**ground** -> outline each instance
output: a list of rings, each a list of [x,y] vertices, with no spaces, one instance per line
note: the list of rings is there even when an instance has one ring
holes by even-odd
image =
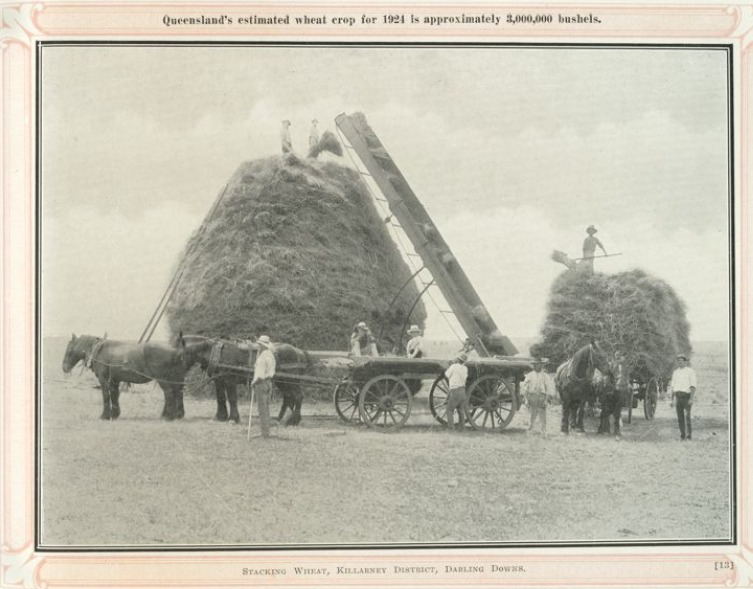
[[[44,363],[41,422],[41,543],[45,546],[122,546],[328,544],[592,541],[644,542],[725,539],[731,535],[729,417],[727,404],[701,397],[694,408],[694,440],[680,443],[675,414],[666,400],[660,403],[654,421],[645,420],[641,407],[624,427],[622,441],[596,435],[596,421],[588,422],[588,434],[559,434],[559,406],[549,408],[548,437],[526,435],[529,414],[524,407],[503,433],[449,432],[434,422],[428,410],[426,390],[419,392],[407,428],[389,434],[340,422],[331,401],[305,399],[302,424],[296,428],[274,427],[270,440],[258,437],[258,420],[252,422],[252,439],[247,442],[248,399],[241,400],[242,425],[230,425],[213,421],[215,405],[212,400],[186,398],[186,419],[174,422],[161,421],[162,393],[148,384],[121,394],[122,417],[114,422],[100,421],[101,395],[90,375],[77,369],[66,379],[59,370],[61,355]],[[699,363],[699,380],[727,377],[714,360]]]

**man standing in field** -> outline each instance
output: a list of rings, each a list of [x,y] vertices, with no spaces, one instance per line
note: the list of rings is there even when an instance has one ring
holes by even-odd
[[[696,375],[693,369],[689,366],[687,356],[683,354],[677,355],[677,363],[678,367],[673,372],[669,388],[671,393],[671,406],[676,406],[678,420],[682,441],[688,440],[692,440],[691,414],[691,410],[696,389]]]
[[[592,224],[586,229],[588,236],[584,241],[582,250],[583,252],[583,258],[581,262],[581,269],[590,274],[592,274],[594,269],[593,263],[593,259],[595,255],[595,251],[597,246],[603,251],[604,255],[608,254],[599,239],[594,236],[597,230]]]
[[[542,358],[533,360],[533,370],[527,373],[522,385],[522,390],[526,404],[529,408],[530,412],[530,422],[527,434],[531,432],[538,416],[541,424],[541,432],[543,437],[547,436],[546,426],[547,406],[550,395],[553,395],[552,386],[552,382],[549,377],[542,369],[548,360]]]
[[[468,421],[467,411],[468,403],[466,396],[466,390],[465,386],[468,375],[468,369],[465,363],[467,360],[467,356],[463,351],[456,356],[453,362],[444,373],[448,380],[449,390],[447,401],[447,409],[446,418],[448,426],[451,430],[455,430],[454,419],[454,414],[457,409],[460,419],[459,423],[461,430],[465,421]],[[474,426],[472,420],[470,425]]]
[[[258,349],[257,357],[254,367],[254,376],[252,382],[253,392],[257,400],[257,408],[260,421],[262,437],[268,438],[270,434],[270,425],[269,404],[272,388],[272,379],[275,373],[276,367],[276,360],[272,351],[272,345],[269,337],[265,335],[261,335],[257,341]]]

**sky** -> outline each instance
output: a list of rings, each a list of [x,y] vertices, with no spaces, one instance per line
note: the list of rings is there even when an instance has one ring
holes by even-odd
[[[221,189],[242,162],[280,153],[279,121],[289,118],[294,148],[305,154],[310,120],[318,118],[320,131],[335,130],[335,116],[362,111],[444,236],[502,332],[513,338],[535,338],[543,325],[550,286],[564,268],[549,259],[555,248],[579,258],[586,227],[593,224],[608,252],[620,255],[596,261],[596,270],[611,273],[639,267],[670,284],[686,304],[692,341],[729,339],[728,110],[726,53],[718,49],[511,47],[185,47],[163,46],[48,46],[43,49],[41,125],[42,327],[44,336],[107,332],[110,338],[138,339],[167,285],[188,237],[198,228]],[[429,300],[426,338],[445,339],[453,334]]]

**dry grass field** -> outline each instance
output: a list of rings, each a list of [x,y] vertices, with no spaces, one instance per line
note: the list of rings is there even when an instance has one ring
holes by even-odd
[[[186,419],[168,423],[159,419],[163,394],[149,384],[121,393],[122,418],[114,422],[100,421],[101,397],[90,374],[77,368],[66,379],[60,368],[65,341],[48,341],[44,351],[41,388],[40,491],[41,542],[43,546],[93,546],[274,545],[498,542],[502,543],[591,542],[643,542],[722,540],[730,537],[730,443],[726,347],[697,345],[694,362],[699,378],[699,396],[694,411],[694,441],[681,444],[673,409],[663,400],[653,421],[647,421],[639,407],[620,442],[595,434],[596,422],[587,423],[588,434],[559,434],[559,407],[549,408],[548,438],[525,435],[529,415],[524,408],[503,433],[449,433],[434,422],[429,414],[426,389],[418,394],[408,426],[398,433],[382,433],[338,421],[331,401],[305,399],[302,424],[296,428],[274,427],[272,439],[260,439],[255,421],[250,443],[246,439],[246,427],[213,422],[215,404],[212,400],[186,398]],[[248,399],[240,405],[244,421],[248,415]]]

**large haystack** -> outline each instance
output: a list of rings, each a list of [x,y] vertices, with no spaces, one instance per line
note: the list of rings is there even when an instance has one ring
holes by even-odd
[[[547,314],[540,341],[531,348],[532,355],[549,357],[551,362],[558,364],[564,361],[593,337],[610,353],[619,348],[627,353],[633,374],[644,380],[653,375],[667,379],[671,373],[676,353],[690,352],[689,329],[684,304],[667,283],[636,268],[631,271],[610,275],[598,273],[591,275],[574,271],[563,272],[553,284],[548,303]]]
[[[225,194],[214,213],[187,243],[187,266],[167,312],[171,331],[242,338],[265,333],[277,341],[288,342],[304,349],[346,350],[353,325],[360,320],[368,321],[375,335],[384,334],[379,350],[389,351],[398,338],[418,291],[411,283],[391,306],[391,301],[411,274],[395,245],[357,172],[328,161],[303,160],[291,154],[244,163],[230,180]],[[410,322],[423,325],[427,314],[420,301],[411,314]]]

